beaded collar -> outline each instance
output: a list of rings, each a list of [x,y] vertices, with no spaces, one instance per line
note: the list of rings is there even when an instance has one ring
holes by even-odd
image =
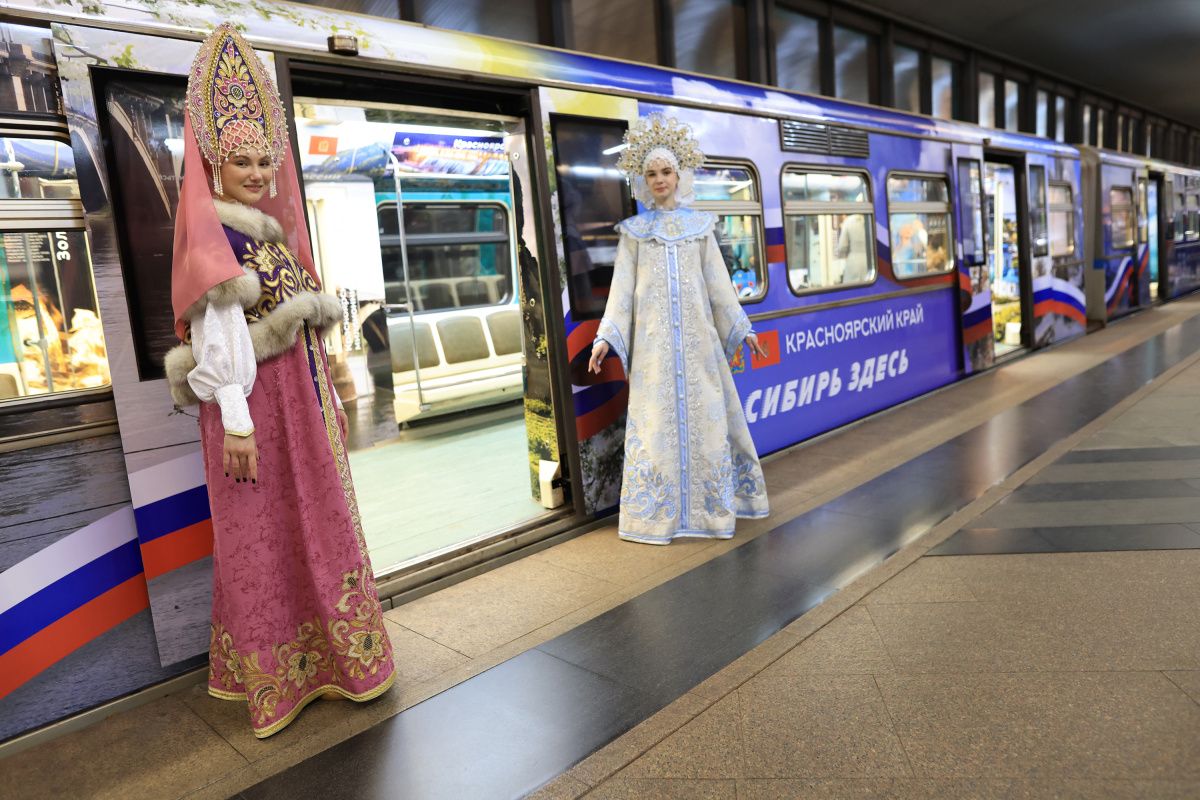
[[[687,240],[705,236],[711,232],[716,221],[716,216],[708,212],[684,207],[671,210],[650,210],[624,220],[616,225],[617,230],[639,240],[653,239],[665,244],[673,244]]]

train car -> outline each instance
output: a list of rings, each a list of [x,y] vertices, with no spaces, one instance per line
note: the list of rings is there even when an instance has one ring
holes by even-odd
[[[521,399],[522,388],[521,322],[516,296],[516,233],[507,163],[478,175],[490,158],[479,159],[480,150],[465,150],[461,134],[446,142],[447,127],[416,131],[373,121],[348,142],[343,123],[302,118],[298,127],[308,209],[318,265],[327,285],[335,287],[349,312],[335,356],[345,357],[346,371],[354,383],[344,398],[389,394],[397,424]],[[475,136],[468,141],[502,146],[502,139]],[[340,140],[344,149],[325,156],[320,150]],[[395,155],[405,156],[405,168]]]
[[[927,120],[823,99],[806,101],[807,120],[639,100],[637,115],[663,111],[690,123],[711,159],[697,174],[697,206],[719,215],[718,238],[734,283],[769,355],[765,358],[739,356],[732,368],[759,453],[776,451],[993,365],[995,359],[1083,334],[1086,326],[1079,198],[1080,166],[1075,149],[1034,138]],[[620,463],[623,377],[615,368],[594,379],[582,370],[603,304],[615,241],[610,227],[629,207],[621,176],[602,172],[624,127],[602,119],[559,118],[552,111],[547,120],[556,159],[566,262],[569,266],[566,331],[572,357],[578,437],[585,464]],[[621,471],[597,467],[584,474],[590,509],[601,510],[617,503]]]
[[[1139,198],[1144,198],[1149,227],[1149,260],[1150,280],[1154,297],[1160,301],[1168,301],[1200,288],[1200,170],[1157,160],[1147,160],[1148,176],[1144,195],[1139,189]]]
[[[584,369],[611,279],[618,221],[637,210],[615,163],[625,129],[640,116],[662,110],[692,125],[709,160],[697,174],[698,207],[712,211],[730,276],[769,353],[765,359],[738,357],[731,366],[759,451],[780,450],[993,365],[999,359],[1081,335],[1086,329],[1083,185],[1078,150],[1042,139],[731,81],[323,9],[263,1],[247,32],[276,74],[289,116],[324,286],[343,300],[343,325],[325,333],[352,428],[350,455],[367,541],[385,599],[579,526],[614,508],[620,483],[625,383],[615,357],[594,377]],[[173,339],[169,295],[171,235],[180,177],[183,87],[201,35],[223,20],[216,5],[141,1],[78,5],[50,0],[7,0],[8,36],[25,84],[18,100],[0,93],[9,146],[0,209],[5,261],[0,346],[0,466],[23,503],[0,530],[0,671],[0,740],[195,668],[207,653],[211,530],[194,418],[172,407],[160,363]],[[1159,165],[1172,194],[1182,190],[1184,245],[1196,238],[1195,174]],[[331,54],[326,39],[333,30],[358,35],[358,56]],[[1190,287],[1194,272],[1166,269],[1171,292]],[[81,687],[78,670],[98,665],[107,677]],[[42,142],[26,152],[16,139]]]
[[[1200,234],[1197,230],[1197,220],[1200,215],[1200,171],[1131,154],[1082,146],[1084,190],[1084,211],[1089,225],[1084,258],[1089,265],[1087,285],[1089,318],[1100,323],[1185,294],[1200,286]]]

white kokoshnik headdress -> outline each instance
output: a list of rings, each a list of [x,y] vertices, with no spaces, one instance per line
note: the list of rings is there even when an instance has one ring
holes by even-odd
[[[656,205],[644,175],[647,166],[654,161],[663,160],[672,166],[680,176],[676,194],[676,204],[685,206],[693,201],[694,170],[703,164],[704,156],[689,126],[661,113],[655,113],[639,120],[637,124],[625,133],[624,141],[626,145],[616,167],[626,174],[632,185],[634,196],[644,205],[653,209]]]

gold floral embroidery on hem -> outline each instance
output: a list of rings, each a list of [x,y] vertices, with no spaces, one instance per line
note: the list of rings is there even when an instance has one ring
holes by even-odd
[[[317,687],[303,697],[288,714],[264,728],[253,728],[253,732],[256,738],[264,739],[278,732],[291,723],[306,706],[328,691],[336,691],[344,697],[355,702],[366,702],[376,698],[388,691],[394,683],[396,676],[394,670],[379,686],[360,694],[349,693],[345,689],[332,685],[326,685]]]
[[[212,687],[210,684],[207,688],[208,695],[218,699],[234,701],[245,701],[246,697],[245,692],[228,692]]]
[[[336,611],[348,616],[329,619],[327,629],[315,618],[298,625],[296,638],[274,646],[269,650],[273,667],[264,666],[262,652],[238,653],[229,630],[219,623],[213,623],[210,642],[209,692],[244,696],[248,702],[255,729],[270,724],[278,717],[279,706],[306,696],[317,685],[339,686],[346,680],[363,681],[392,667],[392,652],[380,606],[374,595],[369,565],[343,574],[342,595],[335,607]]]

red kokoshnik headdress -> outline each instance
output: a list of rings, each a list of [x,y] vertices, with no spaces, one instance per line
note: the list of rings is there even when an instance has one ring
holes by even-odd
[[[288,144],[286,123],[278,91],[258,55],[230,23],[221,24],[204,40],[190,69],[186,97],[187,112],[184,127],[184,173],[176,219],[172,271],[172,297],[176,335],[184,339],[187,311],[215,286],[245,273],[232,251],[213,204],[213,194],[221,195],[220,167],[233,155],[253,151],[269,155],[275,169],[268,196],[255,206],[281,223],[286,243],[302,266],[320,283],[313,260],[294,160]]]

